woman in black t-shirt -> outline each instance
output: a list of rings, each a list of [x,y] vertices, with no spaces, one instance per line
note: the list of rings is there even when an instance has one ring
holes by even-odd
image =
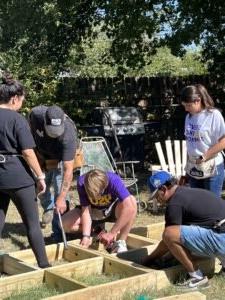
[[[8,75],[4,76],[0,85],[0,237],[1,237],[10,200],[11,198],[15,205],[25,225],[29,242],[37,261],[39,267],[44,268],[49,266],[45,248],[44,240],[42,234],[39,221],[38,210],[35,187],[35,180],[38,194],[44,192],[46,188],[45,181],[45,177],[40,167],[33,149],[35,144],[27,122],[23,116],[17,112],[21,107],[25,97],[24,87],[18,81],[13,79]]]

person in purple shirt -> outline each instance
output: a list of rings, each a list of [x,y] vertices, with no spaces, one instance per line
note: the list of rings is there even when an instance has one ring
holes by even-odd
[[[80,176],[77,183],[77,187],[78,191],[81,208],[77,207],[63,215],[62,219],[64,230],[68,233],[78,231],[82,231],[82,238],[80,244],[86,248],[90,246],[92,241],[91,236],[92,225],[105,223],[106,222],[115,222],[110,231],[109,232],[103,231],[98,235],[100,242],[113,253],[117,253],[127,251],[126,240],[135,219],[137,212],[137,206],[135,197],[130,194],[119,175],[111,172],[106,172],[96,169],[90,171],[84,175]]]

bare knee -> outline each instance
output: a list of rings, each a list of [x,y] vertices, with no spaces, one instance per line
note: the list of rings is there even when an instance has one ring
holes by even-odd
[[[180,241],[180,226],[176,225],[172,225],[174,226],[170,226],[166,227],[163,233],[163,234],[162,238],[164,242],[168,245],[169,243],[178,242]]]
[[[62,224],[65,231],[66,232],[70,233],[71,232],[78,231],[80,229],[81,225],[80,213],[80,209],[73,209],[62,216]]]

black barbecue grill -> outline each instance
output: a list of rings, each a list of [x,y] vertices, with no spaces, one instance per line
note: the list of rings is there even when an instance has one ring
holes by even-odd
[[[93,111],[92,118],[92,125],[85,128],[89,136],[101,136],[105,137],[113,156],[120,159],[127,160],[138,160],[143,162],[144,158],[144,140],[145,128],[143,120],[141,115],[137,108],[133,107],[98,107]]]

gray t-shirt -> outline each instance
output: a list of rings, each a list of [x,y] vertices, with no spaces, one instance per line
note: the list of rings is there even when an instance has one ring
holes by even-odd
[[[189,156],[195,159],[206,152],[210,147],[217,143],[218,143],[219,139],[225,136],[225,123],[222,114],[216,109],[209,110],[204,110],[199,113],[193,115],[187,114],[185,121],[185,136],[187,144],[187,151]],[[218,165],[223,162],[223,158],[221,153],[218,153],[216,157],[216,164]]]

